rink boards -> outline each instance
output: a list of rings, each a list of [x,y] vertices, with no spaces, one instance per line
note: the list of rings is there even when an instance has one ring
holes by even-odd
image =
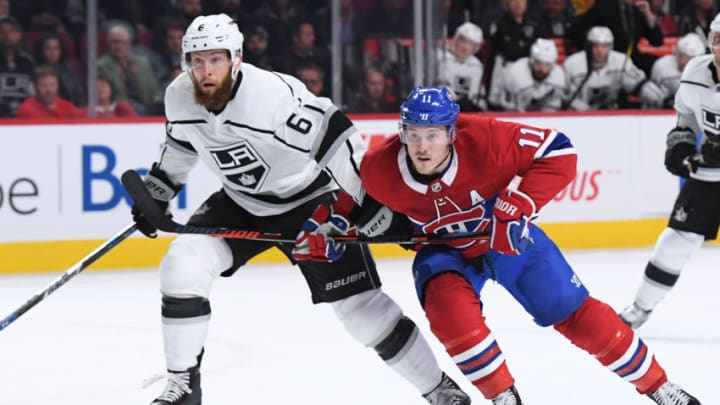
[[[143,171],[159,157],[160,147],[164,139],[164,122],[156,119],[141,119],[136,121],[70,122],[5,121],[2,129],[6,145],[0,152],[0,273],[34,272],[63,269],[70,266],[128,223],[130,202],[118,179],[123,171],[132,168]],[[541,211],[538,222],[564,249],[635,247],[652,245],[665,224],[679,185],[678,179],[667,173],[663,166],[665,135],[675,122],[674,113],[667,111],[632,111],[613,113],[498,115],[499,118],[560,130],[570,137],[579,154],[578,175],[572,183]],[[172,239],[167,237],[150,240],[139,235],[124,242],[100,261],[96,268],[155,267]],[[209,193],[218,190],[220,184],[200,162],[191,175],[185,189],[171,206],[176,219],[183,222]],[[371,143],[396,131],[398,119],[393,115],[352,117],[366,140]],[[374,245],[373,249],[378,257],[394,257],[408,254],[398,246]],[[259,257],[255,261],[275,261],[286,260],[274,249]]]

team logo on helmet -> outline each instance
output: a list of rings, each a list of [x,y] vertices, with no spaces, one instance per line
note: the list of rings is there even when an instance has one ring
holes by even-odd
[[[204,29],[204,24],[200,24],[198,27],[198,31],[203,31]]]

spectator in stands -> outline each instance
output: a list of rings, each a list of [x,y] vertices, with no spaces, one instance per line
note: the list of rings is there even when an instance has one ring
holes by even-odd
[[[575,13],[572,7],[568,4],[568,0],[543,0],[538,19],[540,31],[544,35],[548,37],[563,38],[567,35],[572,21],[575,17]]]
[[[674,97],[680,82],[681,75],[688,61],[692,58],[706,53],[706,47],[704,42],[700,36],[695,33],[688,33],[679,40],[674,54],[664,56],[658,59],[653,66],[651,74],[651,79],[660,87],[664,94],[664,99],[663,106],[667,108],[672,108],[674,104]]]
[[[171,0],[125,0],[121,1],[113,0],[98,0],[98,7],[99,11],[106,21],[112,21],[119,20],[124,22],[131,26],[135,34],[134,39],[135,44],[145,47],[151,47],[153,43],[153,32],[159,27],[163,27],[163,20],[168,18],[168,14],[172,14],[176,11],[170,7]],[[103,38],[98,39],[102,42]]]
[[[243,52],[243,61],[254,65],[260,68],[268,70],[275,70],[275,69],[271,60],[271,56],[268,51],[268,31],[263,27],[258,25],[254,25],[245,32],[245,40]]]
[[[519,59],[507,67],[505,71],[504,87],[502,105],[504,109],[512,111],[559,111],[563,106],[563,102],[567,97],[567,79],[564,69],[557,64],[558,53],[554,40],[539,38],[531,47],[530,56]]]
[[[540,29],[539,22],[529,13],[527,0],[503,0],[503,4],[506,11],[495,25],[491,27],[491,34],[490,43],[493,55],[492,74],[490,81],[490,90],[488,96],[488,104],[493,109],[501,109],[500,102],[502,95],[497,90],[502,89],[501,81],[504,75],[504,70],[508,64],[528,55],[530,47],[538,37],[548,37]]]
[[[109,48],[108,52],[98,59],[98,74],[102,74],[110,80],[117,99],[129,102],[142,115],[152,115],[160,112],[161,94],[159,83],[155,77],[146,58],[135,54],[131,50],[132,35],[130,27],[122,23],[116,23],[108,27],[107,34]]]
[[[247,14],[243,10],[243,0],[216,0],[208,7],[209,9],[205,14],[217,14],[224,13],[233,19],[238,25],[242,29],[248,25],[251,20]]]
[[[476,56],[483,42],[483,34],[480,27],[470,22],[465,22],[455,30],[452,45],[441,54],[438,66],[438,77],[439,85],[450,88],[453,92],[462,111],[478,111],[486,109],[485,90],[482,82],[483,74],[483,65]]]
[[[127,102],[115,100],[115,99],[111,83],[106,77],[100,75],[97,79],[97,104],[94,111],[94,116],[100,118],[125,117],[134,117],[138,115],[132,106]],[[88,107],[84,107],[81,111],[82,115],[87,116],[89,115]]]
[[[631,56],[634,63],[649,75],[652,64],[657,57],[642,53],[638,49],[638,41],[642,38],[646,38],[649,43],[654,46],[659,46],[663,44],[663,35],[657,20],[650,7],[648,0],[596,0],[592,7],[577,17],[571,26],[569,35],[577,49],[584,49],[586,34],[593,26],[607,26],[615,35],[614,50],[624,53],[631,51]]]
[[[540,31],[539,23],[532,14],[528,12],[528,4],[527,0],[502,0],[506,10],[491,33],[490,39],[493,51],[497,55],[502,56],[503,63],[513,62],[522,57],[528,56],[530,47],[538,37],[547,37],[548,35]]]
[[[355,13],[352,0],[340,0],[340,16],[341,42],[343,46],[354,45],[359,36],[358,33],[365,30],[359,26],[362,19]],[[308,15],[308,18],[313,24],[316,29],[316,43],[320,46],[329,46],[331,42],[331,29],[332,23],[331,19],[332,9],[332,1],[324,1],[317,9]]]
[[[312,63],[317,65],[330,75],[330,61],[331,57],[329,49],[315,46],[315,30],[312,24],[308,21],[299,21],[294,27],[291,39],[291,45],[278,55],[274,64],[277,70],[284,73],[293,74],[298,66]],[[325,81],[325,88],[330,88],[330,83]]]
[[[0,19],[10,16],[11,16],[11,5],[10,0],[0,0]]]
[[[172,70],[177,67],[181,66],[182,50],[182,39],[186,28],[180,20],[169,19],[163,21],[161,28],[161,34],[157,36],[154,52],[156,56],[159,66],[154,69],[156,78],[162,83],[167,82],[174,77]]]
[[[66,60],[65,52],[61,38],[57,33],[48,32],[44,34],[37,42],[35,50],[35,60],[38,65],[52,66],[59,79],[60,97],[68,100],[77,106],[84,105],[86,97],[85,90],[79,75],[80,69],[78,65],[72,60]]]
[[[659,25],[664,37],[674,37],[678,35],[678,28],[673,14],[667,11],[664,0],[650,0],[650,7]]]
[[[680,35],[693,32],[699,35],[707,45],[708,41],[709,26],[711,21],[718,12],[718,6],[716,1],[712,0],[691,0],[690,2],[686,2],[681,9],[677,18],[678,31]]]
[[[325,77],[322,68],[314,64],[306,64],[297,69],[295,76],[303,82],[306,86],[314,95],[319,96],[328,97],[325,91],[324,83]]]
[[[78,108],[68,100],[64,99],[59,96],[59,78],[53,67],[47,66],[40,66],[35,70],[33,82],[35,92],[34,96],[29,97],[18,107],[16,115],[19,118],[78,118],[80,115]]]
[[[347,111],[353,113],[377,113],[398,112],[400,103],[388,101],[389,96],[386,92],[386,79],[385,74],[379,69],[374,67],[370,67],[365,69],[364,79],[362,83],[360,91],[350,100]]]
[[[366,32],[367,36],[384,37],[390,37],[411,38],[413,33],[412,2],[407,0],[384,0],[378,2],[374,9],[368,13],[365,24]]]
[[[287,0],[267,0],[258,8],[252,18],[254,22],[266,28],[269,33],[269,44],[272,44],[268,49],[271,55],[275,56],[290,46],[291,38],[293,29],[296,25],[295,22],[305,18],[305,9],[303,3]],[[294,67],[289,71],[294,71]]]
[[[33,94],[32,78],[35,65],[32,57],[22,48],[22,31],[19,22],[12,17],[5,17],[0,20],[0,85],[0,117],[13,117],[19,105],[29,96]]]
[[[196,16],[203,14],[203,4],[201,0],[174,0],[174,7],[165,14],[164,18],[178,20],[182,22],[183,26],[188,26]]]
[[[588,51],[584,50],[571,55],[565,60],[564,65],[569,81],[568,91],[570,95],[564,106],[577,110],[618,109],[624,102],[621,98],[621,90],[628,94],[637,92],[645,108],[657,108],[661,106],[663,98],[663,94],[656,84],[648,80],[644,72],[634,65],[631,59],[624,53],[613,50],[614,35],[609,28],[602,26],[592,27],[587,36],[587,42],[590,46]]]

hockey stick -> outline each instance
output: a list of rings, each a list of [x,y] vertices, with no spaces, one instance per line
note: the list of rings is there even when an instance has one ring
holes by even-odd
[[[135,232],[136,228],[134,223],[127,226],[120,232],[113,236],[92,252],[65,272],[44,290],[31,298],[24,304],[18,308],[5,318],[0,321],[0,331],[1,331],[56,290],[66,283],[116,246],[125,239]]]
[[[285,233],[244,230],[219,227],[209,227],[186,225],[175,222],[156,204],[139,175],[134,170],[128,170],[121,177],[123,185],[147,220],[160,231],[178,234],[200,234],[228,238],[251,239],[261,241],[289,243],[296,243],[296,234],[289,235]],[[442,243],[449,241],[463,239],[489,239],[489,234],[485,232],[457,232],[444,234],[404,235],[383,235],[371,237],[359,235],[340,235],[332,236],[335,241],[346,243],[374,243],[397,244]]]

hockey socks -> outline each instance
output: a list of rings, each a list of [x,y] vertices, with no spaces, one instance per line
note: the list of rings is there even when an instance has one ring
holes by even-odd
[[[486,325],[480,302],[471,285],[460,275],[448,272],[431,279],[425,287],[425,312],[433,332],[443,344],[454,361],[467,378],[489,399],[495,398],[514,384],[514,380],[507,367],[503,353]]]
[[[635,385],[637,390],[642,394],[654,391],[667,381],[666,373],[659,365],[650,351],[643,341],[636,336],[632,329],[625,325],[609,305],[597,300],[589,296],[586,301],[568,318],[554,326],[556,330],[565,336],[575,345],[595,356],[599,362],[625,380]]]

